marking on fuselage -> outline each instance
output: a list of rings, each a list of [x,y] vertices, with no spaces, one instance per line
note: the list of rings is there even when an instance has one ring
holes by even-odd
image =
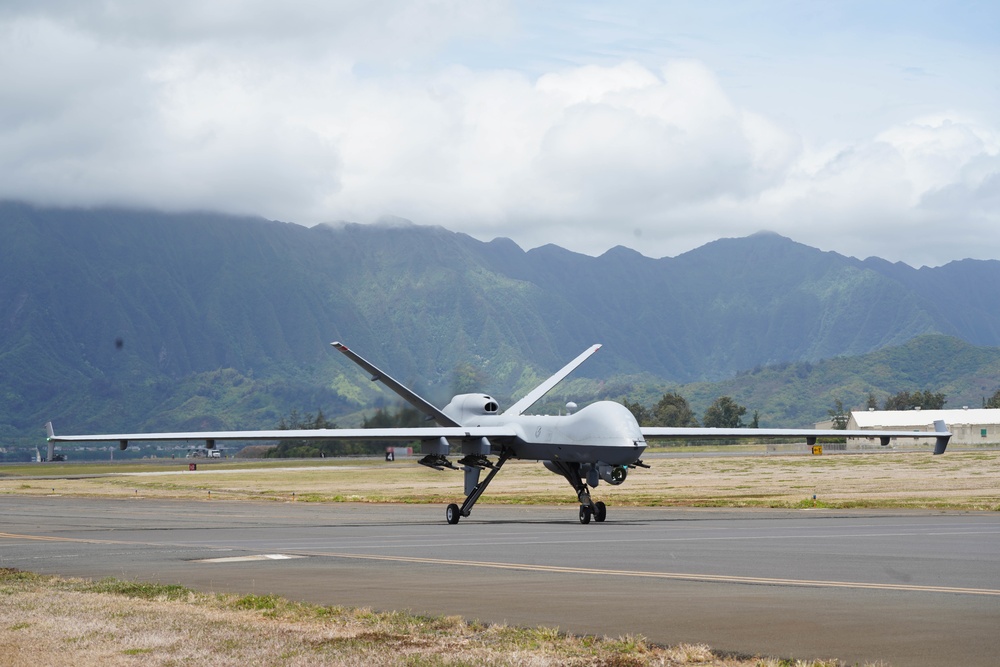
[[[756,585],[836,588],[928,593],[943,593],[988,596],[1000,596],[1000,589],[990,589],[902,584],[794,579],[666,572],[618,570],[496,562],[459,560],[370,554],[316,553],[310,555],[346,559],[369,560],[418,564],[471,567],[579,575],[661,579],[684,581]]]

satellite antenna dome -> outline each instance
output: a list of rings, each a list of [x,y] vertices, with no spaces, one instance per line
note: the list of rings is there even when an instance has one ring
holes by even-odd
[[[568,413],[571,414],[576,410],[578,406],[575,402],[570,401],[566,404],[566,408]]]

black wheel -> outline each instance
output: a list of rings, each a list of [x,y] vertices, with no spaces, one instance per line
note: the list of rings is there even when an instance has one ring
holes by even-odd
[[[605,502],[598,501],[595,505],[594,510],[594,517],[595,521],[600,522],[604,522],[606,518],[607,510]]]
[[[461,517],[460,511],[457,504],[448,504],[446,511],[446,518],[448,523],[453,525],[458,523]]]
[[[581,524],[589,524],[592,515],[592,511],[590,506],[586,505],[581,505],[579,512],[579,520]]]

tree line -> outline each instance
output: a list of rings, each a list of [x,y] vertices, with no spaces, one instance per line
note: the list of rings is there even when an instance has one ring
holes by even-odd
[[[655,405],[649,408],[637,402],[623,401],[641,426],[738,428],[742,427],[759,428],[759,413],[755,410],[749,424],[742,421],[748,410],[728,396],[719,397],[707,408],[700,422],[685,398],[676,392],[666,392]],[[886,398],[881,405],[881,410],[934,410],[943,409],[947,401],[946,393],[926,390],[913,392],[901,391]],[[839,398],[828,412],[835,428],[845,430],[851,413],[844,405]],[[989,399],[983,398],[983,407],[1000,409],[1000,388]],[[866,409],[879,409],[877,397],[869,392]]]
[[[653,407],[647,407],[637,402],[623,401],[624,406],[633,414],[640,426],[678,427],[759,428],[759,413],[755,410],[748,424],[742,420],[749,410],[728,396],[720,396],[706,410],[700,421],[684,397],[675,392],[666,392]],[[379,454],[394,443],[387,441],[340,441],[297,439],[284,441],[266,451],[264,456],[268,458],[300,458]],[[881,406],[881,410],[942,409],[947,402],[945,393],[918,390],[914,392],[902,391],[886,398]],[[419,427],[424,421],[421,414],[411,407],[403,406],[394,411],[379,407],[371,417],[363,420],[362,428]],[[337,429],[336,422],[328,420],[320,409],[314,414],[292,410],[287,417],[282,417],[277,429],[286,430]],[[828,413],[836,429],[846,429],[850,415],[841,400],[837,399],[834,406]],[[1000,408],[1000,388],[989,399],[983,398],[983,408]],[[879,409],[877,397],[869,392],[866,408]]]
[[[909,410],[942,410],[947,402],[946,394],[940,392],[922,391],[918,390],[914,392],[902,391],[886,398],[881,407],[882,410],[902,411]],[[846,429],[850,416],[849,412],[844,406],[842,401],[837,399],[833,408],[827,411],[835,429]],[[990,409],[1000,409],[1000,388],[989,399],[983,398],[982,407]],[[866,405],[866,409],[873,410],[880,409],[875,393],[869,393]]]
[[[998,389],[989,400],[984,399],[983,404],[984,408],[1000,409],[1000,389]]]
[[[742,420],[748,409],[727,396],[719,397],[707,408],[700,422],[685,398],[676,392],[666,392],[652,409],[637,402],[623,401],[624,406],[631,411],[640,426],[683,427],[694,427],[737,428],[744,427],[755,428],[759,427],[759,413],[755,410],[751,420],[747,425]]]
[[[385,452],[386,447],[399,444],[391,441],[366,441],[294,439],[281,441],[277,446],[268,449],[264,454],[265,458],[308,458],[362,455],[376,455]],[[361,428],[386,428],[419,426],[423,422],[422,415],[415,409],[408,407],[402,407],[395,411],[382,408],[378,408],[372,416],[364,418]],[[320,409],[315,413],[301,413],[293,409],[287,417],[282,417],[278,425],[278,430],[298,430],[331,429],[337,428],[336,422],[328,420]]]

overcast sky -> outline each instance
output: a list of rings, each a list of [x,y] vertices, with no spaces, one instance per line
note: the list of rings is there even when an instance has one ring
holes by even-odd
[[[60,205],[119,205],[250,214],[306,224],[335,221],[372,222],[391,215],[467,233],[485,240],[504,235],[526,248],[552,243],[594,256],[622,244],[652,257],[673,256],[715,239],[771,230],[821,249],[932,266],[963,258],[1000,259],[1000,2],[922,1],[797,2],[793,0],[557,2],[254,0],[4,0],[0,5],[0,198]]]

